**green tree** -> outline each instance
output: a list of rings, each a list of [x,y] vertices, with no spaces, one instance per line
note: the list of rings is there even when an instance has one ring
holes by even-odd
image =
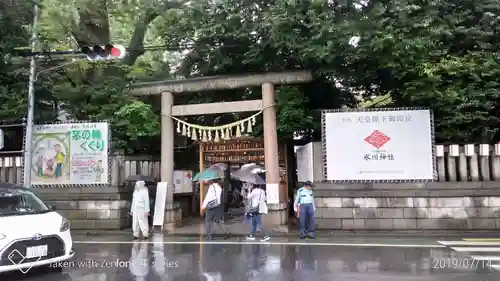
[[[426,2],[410,1],[399,2],[388,7],[381,4],[374,5],[368,11],[374,20],[384,18],[384,34],[369,40],[377,53],[372,55],[392,53],[394,59],[380,62],[379,68],[392,76],[392,98],[397,106],[427,106],[433,108],[435,115],[437,136],[440,141],[463,142],[487,142],[500,140],[495,135],[499,127],[498,111],[499,93],[498,86],[500,70],[498,66],[498,49],[499,44],[498,31],[500,10],[497,1],[481,0],[479,1],[430,1]]]
[[[338,83],[352,94],[368,99],[389,94],[392,102],[391,106],[423,106],[432,108],[435,114],[436,130],[438,142],[480,142],[500,140],[498,115],[499,109],[498,75],[499,47],[498,26],[500,7],[497,1],[486,0],[472,1],[456,1],[452,0],[426,1],[411,0],[399,1],[374,0],[364,3],[309,1],[297,2],[283,1],[273,6],[268,13],[270,33],[276,43],[281,42],[283,48],[294,50],[305,60],[313,62],[324,73],[330,74],[332,83]],[[352,37],[359,37],[358,44],[348,44]]]
[[[291,11],[280,9],[282,1],[247,1],[226,0],[214,2],[198,2],[187,9],[172,11],[164,16],[163,38],[168,42],[175,41],[193,46],[186,55],[176,72],[180,76],[185,77],[251,73],[270,71],[279,71],[295,69],[311,69],[319,74],[316,81],[308,85],[296,87],[282,87],[277,90],[279,107],[278,126],[280,139],[292,139],[295,133],[311,134],[318,131],[320,122],[318,108],[329,108],[336,107],[351,101],[346,92],[336,88],[322,72],[317,61],[304,56],[299,49],[284,42],[290,38],[279,37],[275,21],[277,17],[292,21],[294,16],[299,16],[313,5],[306,3],[302,10],[292,9]],[[190,100],[210,102],[261,98],[261,88],[252,88],[226,91],[207,92],[200,96],[185,97]],[[218,121],[230,122],[242,116],[229,114],[217,119],[204,117],[196,118],[197,122],[212,123]],[[282,31],[288,36],[294,37],[294,30],[291,26],[290,29]],[[302,44],[310,41],[308,37]]]
[[[37,87],[41,99],[40,106],[46,104],[64,109],[71,116],[81,119],[112,119],[118,146],[126,147],[153,140],[158,134],[158,120],[150,114],[159,112],[158,102],[131,97],[125,85],[141,81],[299,69],[308,69],[314,72],[315,80],[307,85],[281,87],[277,90],[279,135],[283,139],[291,139],[296,132],[317,138],[320,130],[320,108],[354,107],[367,104],[390,106],[430,106],[434,111],[438,141],[465,142],[500,141],[498,113],[499,109],[498,26],[500,8],[494,0],[450,0],[424,1],[420,0],[352,2],[315,0],[311,1],[242,1],[230,0],[214,1],[164,2],[157,6],[153,1],[131,2],[123,1],[87,0],[74,3],[68,0],[45,0],[41,22],[42,48],[47,49],[68,49],[87,44],[111,42],[129,47],[129,55],[119,62],[93,63],[80,62],[41,77]],[[176,97],[177,104],[260,98],[260,88],[198,93]],[[196,123],[211,124],[227,123],[246,116],[242,114],[228,114],[221,116],[200,116],[189,119]],[[16,112],[24,97],[15,95],[4,103],[6,115]],[[23,81],[25,65],[4,70],[4,77],[15,77],[14,81]],[[144,48],[144,45],[165,45],[165,48]],[[26,39],[11,44],[26,46]],[[21,94],[24,83],[16,82]],[[47,60],[48,66],[58,64],[53,60]],[[26,27],[26,22],[15,26]],[[153,120],[151,124],[141,117]],[[137,145],[147,150],[147,145]]]
[[[7,2],[0,2],[0,24],[3,28],[0,28],[0,54],[1,58],[0,63],[0,118],[6,122],[19,120],[24,116],[26,99],[24,93],[26,90],[26,86],[22,81],[26,80],[28,72],[24,65],[20,65],[16,60],[12,58],[12,52],[15,47],[27,45],[29,36],[26,27],[30,19],[30,14],[25,12],[27,7],[24,3],[19,3],[15,5],[7,5]]]
[[[41,27],[42,49],[77,49],[85,45],[102,44],[123,44],[128,48],[127,55],[119,62],[88,62],[83,58],[74,63],[42,76],[39,82],[49,88],[60,109],[71,118],[82,120],[107,120],[111,122],[115,144],[117,148],[133,150],[147,150],[158,145],[147,145],[159,135],[159,119],[150,105],[131,96],[127,86],[139,79],[144,80],[163,72],[163,77],[167,74],[165,66],[159,59],[159,54],[144,56],[144,60],[139,59],[144,53],[144,43],[155,42],[155,35],[151,41],[147,39],[148,28],[159,15],[171,8],[180,7],[181,2],[157,4],[153,0],[137,3],[122,1],[115,2],[100,0],[75,1],[61,0],[45,0],[41,18]],[[145,112],[140,114],[141,109]]]

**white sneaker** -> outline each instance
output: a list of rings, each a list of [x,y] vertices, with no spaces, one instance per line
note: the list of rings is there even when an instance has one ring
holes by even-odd
[[[269,241],[271,238],[268,236],[265,237],[260,241],[264,242]]]
[[[254,239],[256,238],[250,235],[247,235],[246,238],[246,240],[252,241],[256,240]]]

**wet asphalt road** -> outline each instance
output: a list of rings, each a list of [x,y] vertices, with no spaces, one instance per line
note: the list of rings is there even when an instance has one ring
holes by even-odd
[[[284,245],[291,240],[275,239],[267,244],[251,244],[231,240],[224,244],[181,244],[198,242],[191,240],[176,240],[176,244],[169,244],[169,240],[161,238],[145,243],[138,242],[134,243],[123,237],[104,239],[98,238],[80,238],[91,243],[82,244],[77,241],[74,247],[76,254],[72,262],[53,266],[62,268],[62,272],[53,272],[46,270],[32,270],[26,275],[19,273],[2,276],[0,280],[59,281],[126,281],[130,280],[143,281],[183,280],[224,281],[254,280],[291,281],[297,280],[308,281],[320,280],[365,281],[407,280],[412,281],[500,281],[500,272],[481,265],[460,266],[454,269],[449,261],[468,258],[448,248],[397,247],[385,247],[350,245]],[[284,243],[273,245],[272,241]],[[413,241],[417,245],[425,242]],[[318,239],[311,243],[323,241]],[[106,241],[99,244],[95,241]]]

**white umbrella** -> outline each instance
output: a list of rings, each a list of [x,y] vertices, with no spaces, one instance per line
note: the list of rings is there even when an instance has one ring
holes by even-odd
[[[254,163],[250,163],[252,164],[247,164],[243,165],[240,169],[232,173],[232,176],[237,179],[243,182],[246,182],[259,185],[261,184],[265,184],[265,180],[258,174],[264,170],[261,167]]]
[[[262,166],[255,163],[249,163],[241,166],[239,170],[242,171],[248,171],[252,173],[258,173],[265,172],[265,170]]]
[[[223,171],[227,169],[228,165],[224,163],[218,163],[211,165],[210,168],[216,168]]]

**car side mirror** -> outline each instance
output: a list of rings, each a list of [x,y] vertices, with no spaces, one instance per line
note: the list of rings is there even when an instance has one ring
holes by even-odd
[[[52,211],[56,211],[57,207],[56,209],[56,206],[49,206],[49,207]]]

